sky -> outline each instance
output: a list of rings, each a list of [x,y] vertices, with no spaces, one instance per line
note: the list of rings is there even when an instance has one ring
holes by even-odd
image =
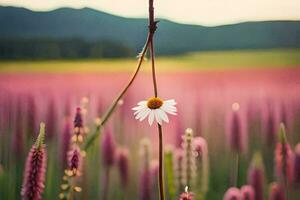
[[[211,26],[249,21],[276,20],[300,20],[300,0],[154,0],[156,15],[157,17],[164,18],[181,23],[197,24]],[[89,7],[125,17],[147,17],[147,12],[148,0],[0,0],[0,5],[6,6],[10,5],[12,6],[25,7],[34,10],[43,11],[52,10],[61,7],[71,7],[76,8]]]

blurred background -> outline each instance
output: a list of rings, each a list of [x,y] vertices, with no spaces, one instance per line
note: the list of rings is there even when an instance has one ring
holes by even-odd
[[[231,153],[226,134],[233,103],[238,102],[240,109],[241,123],[246,136],[244,149],[241,157],[239,187],[247,183],[247,172],[253,153],[259,150],[262,154],[266,171],[265,194],[270,183],[276,180],[274,173],[273,154],[280,122],[284,122],[287,128],[287,136],[292,148],[300,141],[300,12],[300,1],[263,0],[228,1],[212,0],[165,0],[155,2],[155,12],[159,21],[155,39],[155,50],[157,57],[157,74],[159,95],[164,99],[174,98],[178,103],[178,116],[171,117],[170,124],[164,124],[164,144],[178,150],[182,147],[182,136],[186,128],[193,128],[195,136],[201,136],[207,139],[210,165],[209,188],[206,199],[215,200],[221,199],[229,186],[229,177]],[[86,113],[84,117],[85,125],[91,133],[95,129],[94,120],[104,113],[120,90],[127,82],[137,63],[136,57],[143,47],[147,34],[147,23],[148,2],[137,0],[65,0],[0,0],[0,199],[21,199],[20,193],[26,156],[37,135],[39,122],[46,121],[46,142],[48,154],[46,185],[43,199],[57,199],[61,189],[62,178],[67,161],[66,157],[65,140],[72,132],[66,133],[66,126],[73,121],[77,105],[81,106],[84,97]],[[140,141],[144,138],[148,138],[151,144],[150,160],[155,164],[158,157],[156,129],[149,128],[147,122],[135,122],[131,108],[139,101],[153,96],[150,62],[143,63],[141,72],[104,129],[113,133],[116,146],[129,149],[129,182],[127,186],[121,185],[117,166],[112,166],[111,185],[108,192],[109,199],[141,199],[141,173],[145,160],[140,154]],[[103,172],[100,137],[87,154],[84,173],[80,186],[83,190],[79,199],[100,199],[103,192]],[[152,196],[146,199],[157,199],[157,184],[154,179],[152,186]],[[297,190],[290,199],[296,200]]]

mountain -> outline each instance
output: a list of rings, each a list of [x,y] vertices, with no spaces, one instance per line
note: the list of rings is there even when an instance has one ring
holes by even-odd
[[[147,31],[147,19],[124,18],[88,8],[79,9],[63,8],[51,11],[43,12],[37,12],[22,8],[0,6],[0,38],[27,38],[31,39],[40,38],[63,39],[77,38],[92,42],[102,40],[118,42],[131,48],[136,52],[141,50]],[[250,49],[273,48],[295,48],[300,47],[300,21],[276,21],[248,22],[230,25],[211,27],[175,23],[167,20],[161,19],[158,25],[157,35],[155,36],[157,52],[161,54],[173,54],[193,51],[210,50]]]

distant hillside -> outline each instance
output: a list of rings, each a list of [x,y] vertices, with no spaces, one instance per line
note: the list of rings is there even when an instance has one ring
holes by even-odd
[[[74,38],[86,40],[91,42],[104,40],[118,42],[132,49],[136,52],[140,50],[146,37],[147,27],[147,19],[141,19],[123,18],[88,8],[78,9],[63,8],[47,12],[36,12],[22,8],[8,7],[0,7],[0,38],[38,38],[67,39]],[[280,48],[290,48],[300,47],[300,21],[279,21],[251,22],[213,27],[208,27],[193,25],[188,25],[180,24],[165,20],[160,20],[159,26],[156,37],[156,44],[157,52],[161,54],[173,54],[193,51],[210,50],[245,49]]]

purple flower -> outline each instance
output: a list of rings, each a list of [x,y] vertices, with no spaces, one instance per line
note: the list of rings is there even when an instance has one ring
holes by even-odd
[[[278,178],[282,180],[285,179],[290,180],[290,182],[293,178],[293,162],[294,156],[290,146],[287,141],[285,131],[284,125],[282,124],[281,123],[280,139],[281,140],[277,143],[275,151],[275,157],[276,173]]]
[[[83,121],[82,117],[81,108],[79,107],[77,107],[74,121],[74,128],[83,128]],[[79,132],[78,134],[80,134]]]
[[[115,149],[116,147],[114,138],[111,132],[109,131],[105,131],[103,135],[101,149],[102,147],[102,156],[103,164],[105,167],[109,167],[113,165],[115,161]]]
[[[245,185],[243,186],[242,186],[240,190],[242,195],[242,200],[255,200],[255,191],[253,187],[249,185]]]
[[[262,108],[264,109],[262,113],[262,130],[264,138],[264,142],[268,144],[268,145],[272,145],[275,144],[277,129],[277,123],[274,106],[271,106],[273,105],[269,103],[269,104]]]
[[[242,195],[239,189],[234,187],[232,187],[228,189],[223,198],[223,200],[242,200]]]
[[[271,184],[271,185],[269,197],[269,200],[283,200],[287,199],[285,197],[284,189],[281,185],[277,183],[275,183]]]
[[[239,152],[241,152],[245,150],[246,148],[246,143],[245,139],[246,139],[245,129],[243,125],[240,110],[239,112],[240,107],[238,103],[234,103],[232,106],[232,111],[228,117],[227,122],[227,138],[229,147],[234,151]]]
[[[122,185],[125,189],[126,188],[128,184],[129,174],[129,152],[127,148],[119,148],[117,152],[117,162],[120,176]]]
[[[22,198],[25,200],[40,200],[45,186],[44,185],[45,180],[46,164],[46,158],[47,156],[43,142],[45,133],[45,127],[44,123],[41,123],[40,128],[40,132],[36,142],[32,147],[28,155],[26,162],[23,184],[21,192]]]
[[[255,192],[255,200],[263,200],[263,196],[264,186],[265,176],[263,164],[261,156],[259,153],[256,153],[253,158],[252,161],[252,162],[248,170],[248,184],[252,186],[254,188]]]
[[[77,145],[73,145],[71,150],[68,153],[68,165],[69,169],[73,171],[73,174],[79,176],[80,174],[82,163],[82,157],[80,149]]]

